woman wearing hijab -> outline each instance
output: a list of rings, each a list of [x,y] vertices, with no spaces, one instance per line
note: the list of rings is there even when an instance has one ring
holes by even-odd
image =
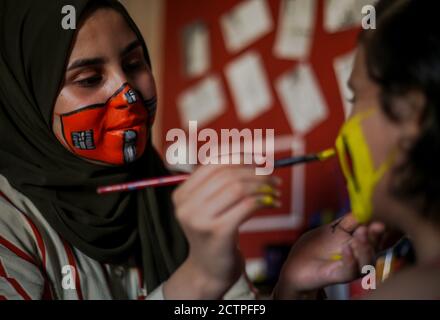
[[[272,177],[254,175],[252,168],[241,166],[207,166],[199,169],[171,196],[171,188],[150,189],[101,196],[96,194],[96,187],[138,179],[169,174],[151,143],[151,131],[156,105],[156,92],[146,45],[136,26],[118,1],[93,1],[85,0],[51,1],[44,4],[30,0],[2,0],[0,4],[0,299],[88,299],[187,298],[222,298],[229,291],[229,297],[254,297],[242,275],[243,261],[236,242],[239,225],[258,209],[277,206],[277,180]],[[76,31],[62,28],[62,8],[66,5],[74,6],[78,21]]]

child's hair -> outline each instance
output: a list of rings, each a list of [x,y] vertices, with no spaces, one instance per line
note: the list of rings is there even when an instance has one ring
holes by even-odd
[[[440,222],[440,30],[437,19],[437,1],[405,0],[382,0],[376,5],[377,23],[377,30],[363,31],[360,40],[366,51],[366,61],[369,77],[381,88],[381,105],[386,114],[394,121],[398,121],[392,101],[396,97],[402,96],[413,90],[423,93],[425,100],[420,126],[421,130],[420,136],[408,153],[408,161],[396,171],[398,177],[393,184],[393,193],[415,207],[431,220]]]

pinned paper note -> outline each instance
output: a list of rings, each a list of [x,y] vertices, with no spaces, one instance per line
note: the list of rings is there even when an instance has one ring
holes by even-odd
[[[328,109],[323,98],[313,71],[308,64],[300,64],[292,71],[280,77],[276,83],[276,88],[282,105],[285,111],[287,117],[293,129],[300,134],[306,134],[309,132],[328,117]]]
[[[181,116],[183,127],[188,127],[189,121],[197,121],[199,126],[202,127],[222,114],[225,110],[225,103],[224,92],[220,78],[217,76],[212,76],[203,80],[190,89],[188,89],[178,96],[177,103]]]
[[[309,53],[311,45],[314,29],[316,10],[316,0],[283,0],[280,6],[280,21],[277,33],[274,49],[274,54],[277,58],[284,59],[301,59],[307,57]]]
[[[226,47],[231,53],[235,53],[243,49],[265,35],[272,31],[273,27],[272,17],[266,0],[247,0],[241,2],[229,12],[221,16],[221,22],[220,20]]]
[[[355,52],[350,52],[350,53],[337,57],[334,62],[334,68],[338,83],[341,97],[343,101],[344,113],[346,119],[350,115],[352,108],[352,104],[349,100],[351,99],[353,94],[350,89],[348,85],[348,81],[352,72],[355,55]]]
[[[227,65],[225,71],[227,81],[233,97],[239,118],[245,123],[252,120],[269,110],[272,104],[272,96],[270,90],[266,72],[261,56],[255,52],[248,52]]]
[[[372,5],[378,1],[372,0],[326,0],[325,4],[324,19],[324,25],[326,30],[331,33],[348,29],[360,26],[363,18],[362,12],[362,8],[367,5]]]
[[[185,67],[185,74],[190,77],[196,77],[202,75],[208,71],[211,62],[210,57],[210,52],[209,33],[206,24],[201,22],[196,22],[186,27],[183,32],[184,63]]]

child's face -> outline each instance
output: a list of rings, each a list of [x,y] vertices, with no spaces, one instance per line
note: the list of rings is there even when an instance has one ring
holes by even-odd
[[[395,160],[393,166],[380,181],[374,190],[373,199],[373,212],[374,218],[382,220],[392,223],[401,218],[403,204],[394,198],[390,191],[392,185],[396,180],[392,169],[404,162],[408,149],[415,140],[419,134],[418,110],[423,103],[423,95],[413,92],[393,101],[393,112],[397,117],[397,121],[392,121],[384,112],[381,107],[380,94],[380,87],[370,79],[367,71],[365,51],[361,45],[358,50],[349,84],[353,92],[353,107],[352,116],[363,112],[371,108],[378,110],[372,116],[362,121],[363,132],[368,145],[375,168],[377,168],[386,161],[390,154],[395,154]]]
[[[143,95],[145,99],[153,98],[156,94],[155,84],[152,74],[145,57],[141,44],[122,16],[117,11],[106,8],[102,8],[95,11],[82,22],[73,41],[71,53],[68,60],[63,84],[55,103],[53,119],[53,130],[59,141],[68,149],[67,144],[63,136],[61,123],[59,115],[78,110],[89,105],[104,103],[126,82]]]

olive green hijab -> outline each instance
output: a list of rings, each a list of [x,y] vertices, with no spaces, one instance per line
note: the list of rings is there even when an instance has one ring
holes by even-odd
[[[171,190],[167,188],[148,189],[134,192],[105,195],[96,195],[96,186],[118,183],[142,178],[169,174],[150,141],[142,158],[129,165],[118,167],[106,167],[89,163],[73,155],[60,144],[52,132],[51,118],[55,101],[59,91],[75,30],[64,30],[61,26],[63,5],[74,5],[78,21],[91,3],[109,6],[121,13],[143,44],[147,60],[149,60],[146,46],[139,31],[124,8],[115,0],[53,0],[44,2],[32,0],[0,0],[0,174],[6,177],[12,186],[30,198],[53,228],[68,242],[88,256],[101,262],[112,263],[122,262],[130,256],[141,257],[148,291],[152,290],[169,277],[187,255],[187,243],[174,217],[170,194]]]

